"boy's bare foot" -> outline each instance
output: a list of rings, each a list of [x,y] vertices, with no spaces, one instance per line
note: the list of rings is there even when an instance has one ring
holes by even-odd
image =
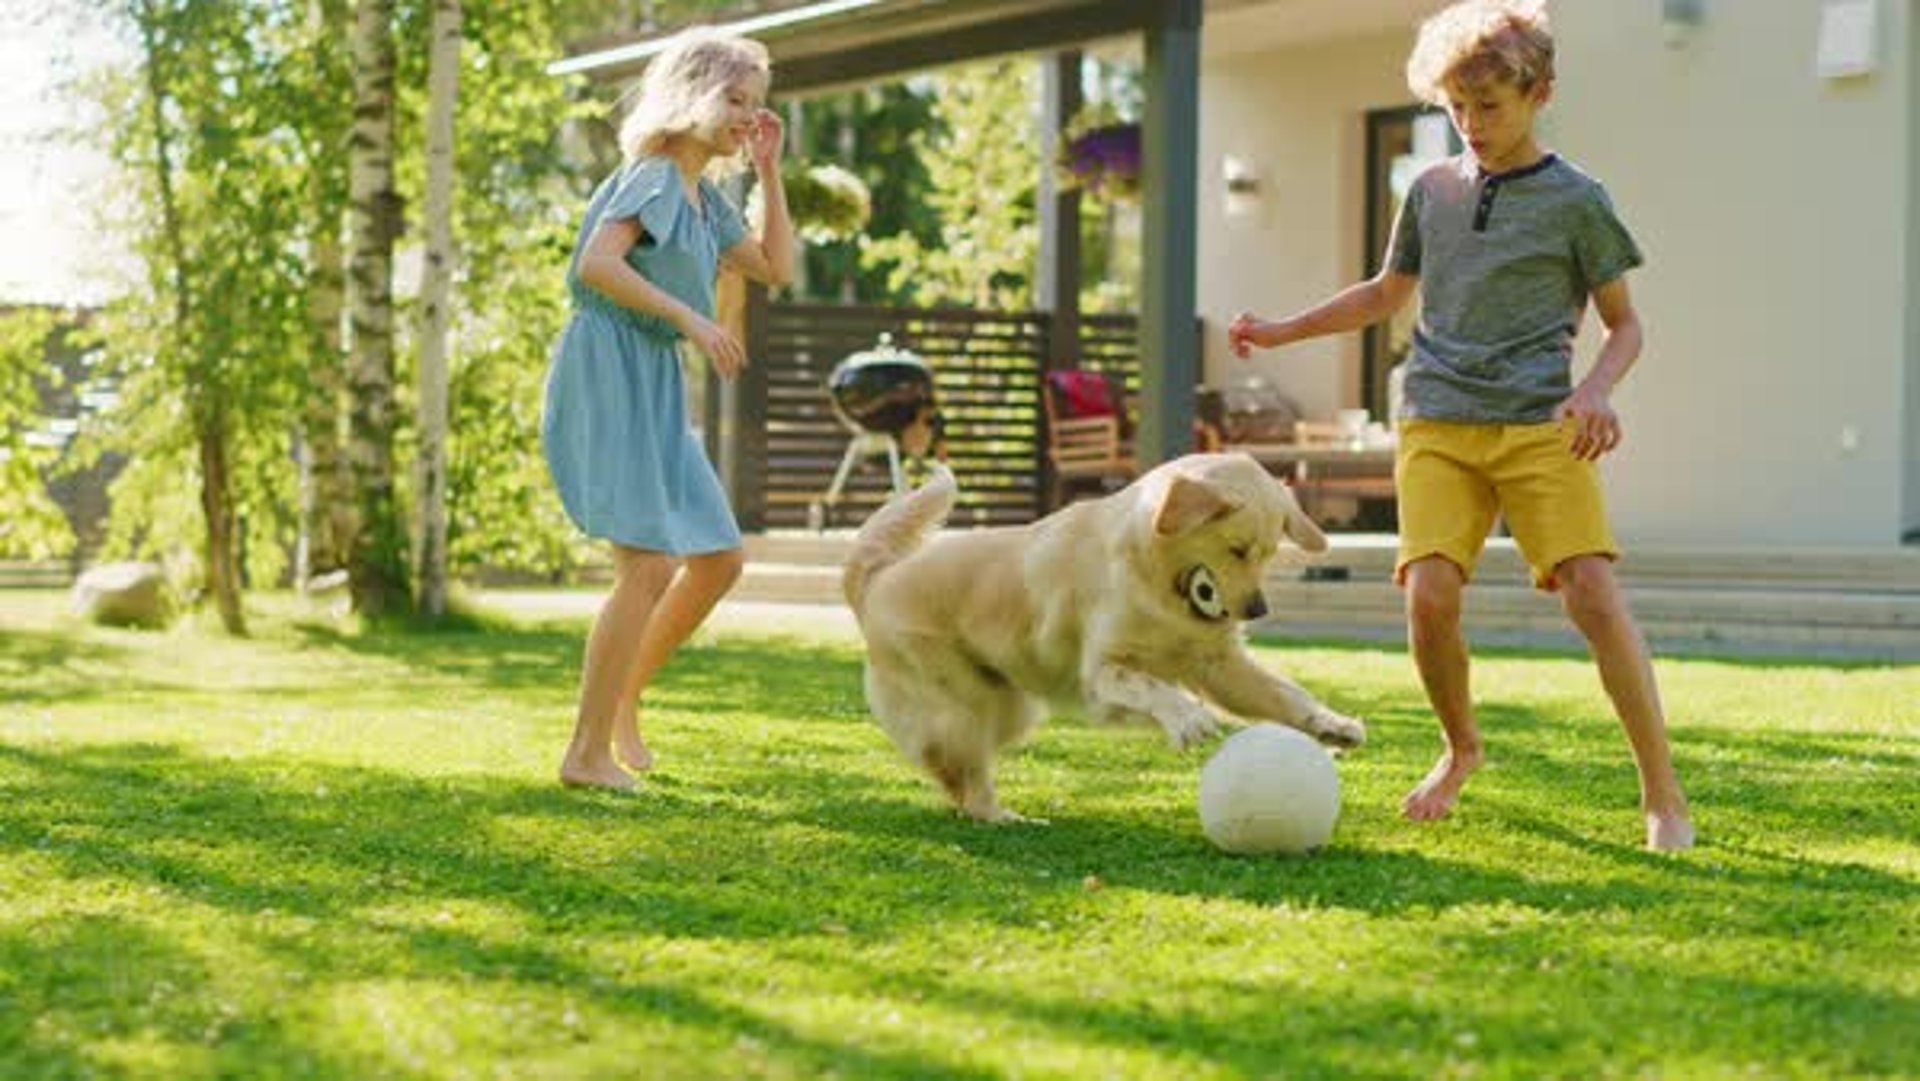
[[[636,710],[626,710],[615,718],[613,743],[615,754],[619,763],[634,771],[644,773],[651,769],[654,763],[653,755],[640,735]]]
[[[1449,814],[1467,777],[1482,764],[1480,752],[1445,752],[1429,773],[1403,800],[1403,816],[1412,821],[1430,821],[1442,818]]]
[[[1689,816],[1683,811],[1678,813],[1660,813],[1648,812],[1645,817],[1646,825],[1646,848],[1652,851],[1682,851],[1694,847],[1695,835]]]

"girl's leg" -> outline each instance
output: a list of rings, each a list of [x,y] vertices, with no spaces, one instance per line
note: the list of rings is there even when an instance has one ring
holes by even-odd
[[[651,617],[673,575],[673,561],[665,554],[614,545],[615,586],[598,614],[587,640],[575,730],[559,770],[564,784],[625,789],[633,787],[634,779],[617,765],[610,752],[610,739],[633,661]]]
[[[1647,650],[1617,583],[1610,560],[1595,554],[1565,560],[1554,569],[1566,612],[1588,642],[1605,688],[1628,738],[1639,772],[1648,849],[1677,850],[1691,848],[1694,838],[1688,807],[1673,767],[1660,698]]]
[[[630,768],[644,771],[652,766],[652,755],[639,734],[638,702],[653,677],[739,578],[746,560],[741,548],[687,557],[682,568],[651,613],[640,636],[618,700],[622,706],[612,731],[619,759]]]
[[[1445,748],[1434,768],[1403,800],[1403,815],[1417,821],[1440,819],[1449,813],[1469,775],[1482,763],[1483,751],[1471,704],[1469,684],[1469,655],[1461,624],[1464,575],[1458,565],[1444,557],[1428,557],[1409,564],[1404,575],[1410,646],[1431,705],[1443,729]]]

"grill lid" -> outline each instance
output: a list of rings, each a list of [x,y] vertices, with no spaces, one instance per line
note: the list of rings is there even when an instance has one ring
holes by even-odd
[[[934,403],[934,382],[931,370],[918,355],[894,345],[890,334],[882,332],[874,348],[851,354],[834,367],[827,380],[827,390],[837,411],[850,426],[876,432],[898,434]]]

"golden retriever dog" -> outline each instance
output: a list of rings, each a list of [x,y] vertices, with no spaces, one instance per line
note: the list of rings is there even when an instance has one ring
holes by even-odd
[[[1328,541],[1287,490],[1250,456],[1200,453],[1162,464],[1112,496],[1073,504],[1028,526],[976,530],[927,538],[952,509],[958,488],[943,468],[925,486],[889,501],[864,524],[844,567],[843,587],[867,643],[865,687],[870,709],[903,754],[933,777],[960,811],[983,822],[1018,820],[995,796],[995,756],[1030,732],[1048,711],[1074,712],[1107,721],[1152,720],[1179,749],[1214,735],[1221,723],[1201,698],[1245,719],[1284,722],[1338,749],[1363,742],[1364,724],[1328,708],[1303,689],[1257,665],[1243,646],[1242,623],[1267,614],[1262,577],[1284,538],[1307,551],[1323,551]]]

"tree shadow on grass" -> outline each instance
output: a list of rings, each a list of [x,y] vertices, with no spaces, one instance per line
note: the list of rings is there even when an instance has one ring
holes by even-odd
[[[1307,1072],[1362,1077],[1398,1075],[1328,1034],[1356,1034],[1404,1057],[1432,1047],[1436,1006],[1409,988],[1347,998],[1274,1003],[1272,981],[1248,980],[1243,1003],[1224,1010],[1063,999],[1018,987],[955,987],[934,972],[873,967],[862,952],[919,932],[966,937],[969,927],[1040,933],[1105,917],[1104,899],[1135,891],[1276,909],[1347,911],[1365,919],[1425,919],[1463,906],[1516,907],[1562,917],[1656,913],[1668,940],[1728,932],[1784,933],[1770,922],[1729,920],[1726,908],[1797,895],[1833,919],[1893,922],[1913,904],[1915,884],[1874,869],[1750,859],[1708,875],[1681,861],[1584,841],[1552,821],[1512,821],[1584,861],[1567,867],[1511,867],[1390,850],[1365,833],[1305,861],[1227,859],[1204,843],[1180,799],[1071,805],[1048,826],[984,827],[946,813],[917,780],[837,772],[801,776],[747,764],[762,777],[736,792],[667,782],[629,799],[478,777],[424,778],[383,770],[199,757],[162,745],[121,745],[44,751],[0,746],[0,756],[19,777],[0,802],[0,835],[50,864],[57,877],[112,890],[149,890],[250,921],[275,913],[320,920],[321,934],[258,937],[279,963],[347,984],[405,974],[579,991],[618,1028],[656,1018],[756,1042],[800,1066],[875,1076],[979,1077],[989,1071],[863,1047],[863,1035],[824,1040],[690,986],[609,971],[577,953],[582,936],[660,936],[819,958],[821,973],[860,979],[869,996],[908,994],[961,1012],[991,1014],[1106,1046],[1186,1049],[1260,1073],[1281,1062]],[[1853,1009],[1853,1029],[1881,1039],[1902,1003],[1849,989],[1782,985],[1774,1010],[1798,1026],[1801,1010]],[[1470,1009],[1481,1038],[1535,1046],[1594,1039],[1592,1024],[1527,1036],[1528,1013]],[[1693,991],[1731,994],[1709,974],[1646,972],[1647,998],[1681,1018]],[[473,905],[508,916],[507,932],[407,923],[381,913]],[[321,1076],[356,1076],[393,1069],[304,1049],[286,1052]],[[130,931],[126,956],[204,983],[205,977],[145,945]],[[39,994],[58,977],[47,960],[21,960]],[[264,1045],[302,1040],[267,1021],[255,1030]],[[26,955],[31,942],[0,942],[0,959]],[[1675,1039],[1702,1038],[1694,1026],[1669,1018]],[[25,1036],[55,1064],[62,1045]],[[1468,950],[1505,948],[1492,930]],[[1563,934],[1534,947],[1578,950]],[[113,1009],[138,1005],[109,987]]]
[[[65,633],[10,629],[0,636],[0,706],[45,706],[101,700],[143,688],[131,684],[120,671],[134,654],[129,648]]]
[[[336,991],[399,980],[459,988],[465,1001],[491,998],[523,1004],[531,994],[585,1001],[592,1021],[573,1032],[543,1032],[505,1060],[578,1059],[595,1040],[611,1045],[602,1058],[618,1058],[624,1035],[642,1028],[685,1030],[695,1043],[727,1049],[749,1041],[802,1073],[966,1081],[994,1076],[988,1069],[930,1063],[925,1056],[864,1048],[856,1035],[840,1041],[811,1036],[762,1014],[686,986],[602,972],[570,952],[529,941],[498,941],[445,926],[361,928],[352,936],[381,949],[342,949],[339,935],[256,932],[246,936],[245,952],[266,955],[290,984],[261,1012],[234,1005],[236,995],[210,966],[220,962],[134,918],[81,915],[0,936],[0,970],[8,974],[8,1010],[0,1010],[0,1044],[10,1077],[136,1077],[152,1075],[153,1062],[116,1070],[111,1055],[94,1046],[132,1038],[164,1047],[172,1076],[292,1076],[326,1078],[433,1075],[388,1039],[389,1052],[349,1051],[328,1037]],[[708,1067],[655,1062],[645,1071],[649,1077],[700,1077]]]
[[[670,696],[678,710],[727,714],[773,702],[791,705],[797,713],[820,703],[843,709],[849,700],[860,701],[860,656],[851,649],[798,641],[727,637],[693,642],[676,653],[649,692],[648,702]],[[571,688],[579,678],[583,631],[554,624],[492,626],[471,632],[422,635],[378,631],[346,635],[322,624],[300,625],[301,638],[313,646],[373,657],[484,687],[510,691],[560,686]]]
[[[843,954],[821,952],[816,959],[970,1017],[1006,1019],[1101,1043],[1198,1049],[1206,1060],[1265,1077],[1391,1078],[1479,1074],[1490,1065],[1497,1076],[1526,1077],[1675,1072],[1673,1067],[1638,1072],[1635,1062],[1680,1064],[1679,1075],[1702,1069],[1701,1062],[1744,1064],[1791,1057],[1828,1076],[1877,1076],[1902,1070],[1913,999],[1833,979],[1807,979],[1784,973],[1745,977],[1652,956],[1619,956],[1609,945],[1588,943],[1560,927],[1492,927],[1441,933],[1434,952],[1356,958],[1356,964],[1393,970],[1389,978],[1349,981],[1304,959],[1274,952],[1271,940],[1242,946],[1241,975],[1183,976],[1154,985],[1128,980],[1126,962],[1086,974],[1077,994],[1035,993],[1018,980],[984,981],[968,973],[964,955],[944,967],[904,974]],[[1505,973],[1496,992],[1465,983],[1492,970]],[[1614,1049],[1625,1042],[1635,1058],[1623,1060]]]
[[[0,1054],[9,1077],[135,1078],[161,1076],[285,1076],[351,1078],[391,1075],[396,1064],[345,1051],[334,1044],[303,1037],[278,1018],[240,1012],[219,989],[219,976],[200,952],[132,916],[78,914],[0,933],[0,971],[7,973],[5,1006],[0,1012]],[[118,1057],[110,1047],[128,1040],[145,1045],[145,1054],[135,1063]],[[151,1059],[157,1043],[165,1066]]]

